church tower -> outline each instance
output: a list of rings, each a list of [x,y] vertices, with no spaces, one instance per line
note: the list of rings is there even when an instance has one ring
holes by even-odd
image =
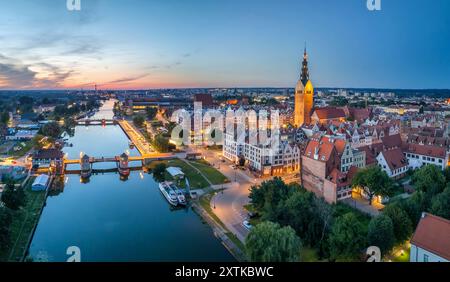
[[[314,104],[314,89],[309,77],[308,60],[308,56],[305,47],[300,78],[295,89],[295,99],[294,120],[294,124],[296,127],[300,127],[304,124],[311,124],[311,119],[312,111]]]

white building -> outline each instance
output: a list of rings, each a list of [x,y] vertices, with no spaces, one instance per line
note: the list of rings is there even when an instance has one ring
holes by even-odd
[[[404,176],[408,170],[408,161],[403,154],[402,150],[399,148],[394,149],[386,150],[379,153],[377,157],[377,161],[380,168],[387,173],[390,178],[400,178]]]
[[[20,130],[14,135],[6,136],[6,139],[12,141],[30,140],[34,138],[38,132],[37,130]]]
[[[442,147],[431,145],[426,145],[409,143],[404,146],[403,150],[405,155],[408,160],[409,166],[412,169],[416,169],[429,164],[435,165],[439,167],[443,170],[447,167],[449,159],[448,158],[448,154],[446,147]]]
[[[295,144],[291,144],[286,141],[281,141],[278,150],[272,152],[271,146],[253,145],[247,142],[239,142],[230,134],[225,134],[223,149],[223,156],[227,159],[238,164],[240,157],[244,158],[249,168],[258,172],[263,175],[278,175],[286,173],[293,173],[301,171],[300,170],[301,149]]]
[[[423,213],[420,221],[411,240],[410,262],[450,262],[450,221],[446,219],[426,213]]]
[[[49,180],[50,179],[48,175],[42,174],[43,175],[39,175],[35,180],[32,185],[32,191],[44,191],[46,190],[48,186]]]
[[[177,179],[183,179],[185,175],[181,169],[182,168],[176,167],[170,167],[165,170],[174,178]]]

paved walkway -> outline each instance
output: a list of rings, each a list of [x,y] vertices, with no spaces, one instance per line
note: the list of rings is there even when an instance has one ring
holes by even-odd
[[[380,210],[385,207],[384,206],[375,202],[373,202],[370,206],[368,200],[362,198],[359,194],[355,193],[354,192],[352,198],[349,198],[342,201],[344,203],[354,208],[359,210],[364,213],[368,214],[371,216],[376,216],[380,214]]]

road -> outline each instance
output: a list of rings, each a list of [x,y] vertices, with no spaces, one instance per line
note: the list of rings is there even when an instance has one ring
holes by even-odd
[[[129,122],[125,120],[119,120],[118,122],[121,127],[126,133],[130,139],[134,144],[138,150],[141,154],[142,155],[148,155],[154,153],[156,153],[151,149],[150,145],[145,138],[138,129],[137,129]]]
[[[222,152],[218,151],[208,150],[204,148],[196,148],[195,151],[201,153],[204,158],[212,165],[226,176],[231,182],[230,184],[224,185],[225,190],[222,192],[218,192],[212,199],[210,203],[213,211],[229,230],[236,235],[238,239],[244,242],[249,231],[242,225],[243,221],[247,219],[247,212],[243,207],[249,203],[249,189],[254,185],[259,185],[263,180],[256,178],[247,171],[236,170],[231,167],[232,163],[228,161],[222,163]]]

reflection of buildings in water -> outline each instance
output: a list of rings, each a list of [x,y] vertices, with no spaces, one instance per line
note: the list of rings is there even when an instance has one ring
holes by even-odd
[[[57,176],[53,181],[53,182],[50,187],[49,190],[48,196],[53,197],[53,196],[57,196],[62,193],[64,192],[65,184],[67,183],[68,179],[68,177],[61,175],[63,176]]]
[[[90,182],[90,178],[85,178],[87,177],[80,176],[80,183],[84,184],[88,184]]]

